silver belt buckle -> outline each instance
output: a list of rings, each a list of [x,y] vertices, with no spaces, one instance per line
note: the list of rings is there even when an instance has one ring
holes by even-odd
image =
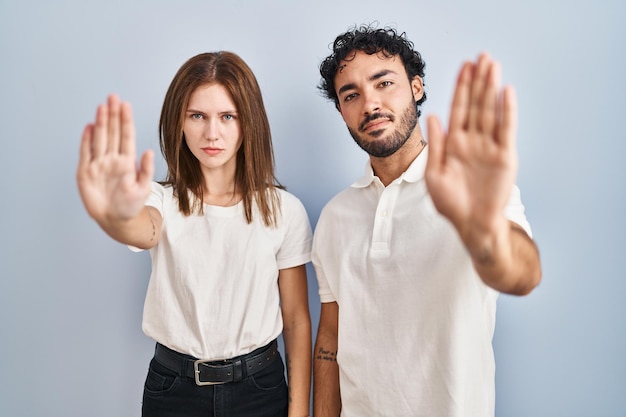
[[[226,382],[213,382],[201,381],[200,378],[200,372],[199,365],[211,362],[211,360],[198,360],[194,361],[194,372],[195,382],[197,386],[203,386],[216,385],[223,384]]]

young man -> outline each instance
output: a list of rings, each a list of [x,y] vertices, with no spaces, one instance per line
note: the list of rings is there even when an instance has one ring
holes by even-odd
[[[491,344],[495,322],[496,299],[500,292],[519,295],[528,294],[541,280],[540,262],[515,182],[517,164],[515,144],[516,101],[512,87],[499,89],[499,65],[483,53],[475,63],[465,63],[459,72],[447,133],[436,116],[427,119],[428,142],[424,139],[418,122],[420,104],[427,98],[424,89],[424,63],[410,41],[393,29],[377,29],[363,26],[336,37],[332,54],[321,63],[321,91],[334,102],[356,143],[370,155],[364,176],[334,198],[324,207],[315,231],[313,257],[322,304],[314,357],[314,416],[362,417],[367,416],[488,417],[494,415],[494,358]]]

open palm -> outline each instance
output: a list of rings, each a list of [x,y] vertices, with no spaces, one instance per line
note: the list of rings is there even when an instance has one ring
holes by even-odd
[[[141,211],[150,192],[154,169],[153,152],[148,150],[142,157],[139,169],[136,160],[135,132],[131,106],[127,103],[121,103],[117,96],[110,95],[106,104],[98,106],[95,123],[85,126],[82,137],[77,175],[77,183],[82,200],[89,215],[100,223],[124,221],[135,217]]]
[[[491,232],[504,223],[503,210],[510,196],[517,170],[517,158],[515,144],[517,110],[514,90],[510,86],[500,91],[500,66],[486,54],[482,54],[476,63],[465,63],[460,71],[452,104],[448,131],[444,132],[438,117],[430,116],[428,120],[429,155],[426,171],[426,181],[429,192],[437,209],[453,223],[464,240],[471,240],[473,236]]]

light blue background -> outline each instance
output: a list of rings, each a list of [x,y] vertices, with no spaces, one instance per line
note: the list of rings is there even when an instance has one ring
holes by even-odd
[[[279,179],[306,204],[313,226],[324,203],[361,174],[366,157],[353,143],[337,111],[317,93],[318,65],[336,35],[352,25],[376,20],[407,32],[427,61],[425,114],[434,113],[447,117],[454,79],[461,62],[487,50],[502,62],[505,82],[516,85],[519,99],[519,183],[544,264],[544,282],[530,297],[501,297],[494,345],[497,358],[497,416],[506,417],[626,417],[626,354],[625,181],[626,5],[623,1],[533,0],[519,1],[405,0],[291,1],[287,0],[169,1],[0,0],[0,204],[0,416],[138,416],[142,386],[154,343],[141,333],[142,306],[150,269],[148,254],[135,254],[107,237],[85,213],[74,185],[79,139],[84,124],[93,118],[95,107],[114,91],[134,105],[140,150],[158,149],[157,124],[164,93],[176,70],[186,59],[200,52],[224,49],[236,51],[249,63],[259,79],[272,125]],[[309,267],[312,317],[316,328],[319,310],[315,278]],[[157,175],[162,178],[165,166],[158,160]]]

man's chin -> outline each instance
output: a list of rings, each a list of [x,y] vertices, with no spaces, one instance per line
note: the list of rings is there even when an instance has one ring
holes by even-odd
[[[375,139],[380,139],[383,135],[385,131],[385,129],[378,129],[380,130],[375,130],[367,133],[367,135]]]

